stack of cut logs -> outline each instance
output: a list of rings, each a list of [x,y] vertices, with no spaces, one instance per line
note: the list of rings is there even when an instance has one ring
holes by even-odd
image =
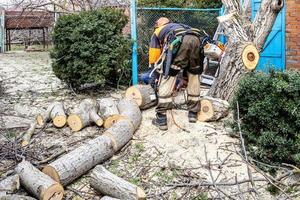
[[[227,116],[228,114],[229,103],[226,101],[220,99],[214,98],[207,96],[205,96],[200,99],[201,104],[201,108],[199,113],[198,114],[198,120],[202,122],[216,121],[221,119]],[[139,105],[141,109],[146,109],[151,107],[157,104],[157,100],[153,88],[149,85],[136,85],[138,86],[133,86],[127,89],[125,96],[127,99],[131,99],[135,101]],[[177,105],[181,105],[185,103],[187,99],[187,95],[183,92],[179,92],[173,99],[173,103]]]
[[[85,99],[67,115],[64,108],[63,104],[56,102],[50,105],[44,114],[37,116],[36,122],[32,124],[27,132],[25,133],[22,145],[28,145],[36,125],[43,126],[48,122],[52,121],[54,126],[59,128],[67,125],[74,131],[78,131],[89,125],[94,123],[98,126],[103,126],[108,129],[102,135],[95,138],[86,143],[45,166],[41,171],[35,167],[30,162],[23,160],[15,169],[16,175],[8,178],[0,182],[0,199],[32,199],[31,197],[25,196],[12,195],[11,193],[18,189],[20,184],[29,192],[37,198],[45,200],[59,200],[63,198],[64,192],[63,187],[71,183],[94,167],[91,176],[91,186],[96,190],[107,196],[101,199],[126,199],[131,200],[142,199],[146,199],[146,194],[142,189],[118,177],[106,170],[103,166],[99,165],[111,157],[131,140],[134,133],[140,125],[142,118],[140,109],[136,102],[127,98],[120,100],[117,104],[111,97],[99,100]]]

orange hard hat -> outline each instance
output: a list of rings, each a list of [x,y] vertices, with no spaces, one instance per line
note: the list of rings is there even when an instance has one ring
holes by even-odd
[[[169,19],[165,17],[162,17],[158,19],[155,24],[155,28],[157,28],[169,23],[170,23],[170,20]]]

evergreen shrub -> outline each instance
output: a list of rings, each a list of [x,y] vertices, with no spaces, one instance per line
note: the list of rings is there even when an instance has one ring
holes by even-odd
[[[119,83],[122,76],[126,82],[130,82],[131,71],[130,59],[131,45],[130,39],[124,36],[122,32],[123,27],[128,23],[128,19],[122,10],[108,8],[102,9],[61,16],[56,23],[54,28],[53,35],[54,48],[51,54],[53,62],[52,66],[54,72],[57,77],[76,89],[85,84],[98,84],[103,86],[106,82],[113,83]]]
[[[258,73],[251,73],[241,80],[239,87],[231,104],[234,114],[234,118],[237,119],[237,101],[239,104],[239,110],[241,122],[241,128],[246,141],[248,150],[253,158],[265,163],[278,165],[285,163],[300,165],[300,73],[295,71],[279,72],[272,71],[268,74]]]

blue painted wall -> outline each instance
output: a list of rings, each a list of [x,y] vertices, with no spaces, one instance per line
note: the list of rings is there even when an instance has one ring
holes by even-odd
[[[269,35],[264,47],[263,51],[262,51],[260,60],[257,69],[258,71],[262,71],[267,72],[269,67],[275,68],[277,70],[285,70],[285,6],[280,13],[278,15],[274,25],[270,34]],[[260,6],[261,0],[252,0],[252,20],[254,20],[256,12],[259,10]]]

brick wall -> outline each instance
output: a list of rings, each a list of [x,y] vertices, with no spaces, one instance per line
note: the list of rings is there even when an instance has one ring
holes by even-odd
[[[300,0],[286,0],[286,68],[289,69],[296,69],[300,70]]]

